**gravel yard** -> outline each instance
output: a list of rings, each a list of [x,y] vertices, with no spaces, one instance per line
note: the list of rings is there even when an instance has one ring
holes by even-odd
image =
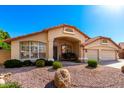
[[[77,65],[70,66],[66,66],[63,68],[67,68],[69,71],[71,75],[72,85],[72,87],[76,87],[83,88],[87,87],[94,88],[92,87],[96,88],[113,87],[119,88],[117,87],[124,87],[124,74],[121,73],[119,69],[109,67],[101,66],[100,66],[95,69],[86,68],[86,66],[84,63],[83,65],[79,64]],[[44,88],[48,83],[52,81],[54,76],[55,70],[52,69],[52,67],[45,67],[41,68],[31,67],[26,67],[16,68],[6,69],[2,67],[0,67],[0,73],[4,73],[11,72],[12,74],[12,76],[10,78],[11,81],[15,81],[22,85],[22,87],[29,88]]]

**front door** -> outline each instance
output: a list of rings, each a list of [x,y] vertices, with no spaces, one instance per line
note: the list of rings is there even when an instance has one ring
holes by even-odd
[[[57,46],[55,46],[53,47],[54,51],[54,57],[53,55],[54,60],[57,60],[57,49],[58,51]]]

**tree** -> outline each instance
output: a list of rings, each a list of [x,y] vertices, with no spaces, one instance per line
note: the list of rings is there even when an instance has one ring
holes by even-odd
[[[10,36],[7,31],[6,33],[5,31],[1,29],[0,32],[0,47],[4,49],[10,49],[10,45],[2,41],[4,40],[11,37]]]

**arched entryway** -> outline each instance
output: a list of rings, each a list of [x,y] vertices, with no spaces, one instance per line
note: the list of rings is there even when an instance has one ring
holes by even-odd
[[[54,60],[65,60],[62,58],[62,54],[66,53],[70,53],[75,54],[77,58],[79,58],[80,52],[80,40],[76,39],[77,38],[67,37],[59,37],[54,39],[53,50],[53,56]]]

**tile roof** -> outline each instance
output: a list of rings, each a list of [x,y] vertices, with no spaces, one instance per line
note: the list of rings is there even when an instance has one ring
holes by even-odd
[[[116,46],[120,49],[121,47],[112,40],[111,38],[102,36],[98,36],[98,37],[88,39],[85,43],[82,44],[83,48],[84,47],[100,39],[106,39],[110,41]]]
[[[83,35],[87,38],[91,38],[85,34],[79,30],[79,29],[74,26],[69,25],[65,24],[61,24],[61,25],[56,26],[42,30],[43,31],[36,32],[29,34],[21,36],[16,37],[14,38],[10,38],[3,41],[9,43],[14,40],[15,40],[26,37],[39,34],[39,33],[46,32],[50,30],[51,30],[63,27],[69,27],[74,29]]]

